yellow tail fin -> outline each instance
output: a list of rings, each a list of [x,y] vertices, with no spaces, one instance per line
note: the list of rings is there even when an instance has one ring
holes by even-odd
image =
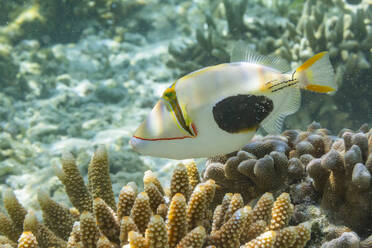
[[[299,67],[297,69],[294,74],[294,78],[298,79],[300,88],[320,93],[328,93],[337,90],[337,85],[334,79],[335,75],[334,76],[334,71],[329,59],[329,54],[326,52],[322,52],[315,55]]]

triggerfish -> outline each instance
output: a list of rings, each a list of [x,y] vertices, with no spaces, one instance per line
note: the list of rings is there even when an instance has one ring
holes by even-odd
[[[141,154],[146,155],[176,159],[181,159],[205,157],[227,154],[240,149],[250,141],[260,126],[270,133],[275,134],[280,132],[285,117],[295,112],[299,109],[301,101],[300,89],[321,93],[329,93],[335,91],[337,87],[334,78],[334,71],[327,52],[322,52],[312,57],[292,72],[284,62],[277,58],[258,55],[241,47],[233,49],[231,62],[208,67],[192,72],[174,82],[164,93],[142,124],[138,127],[130,141],[130,145]]]

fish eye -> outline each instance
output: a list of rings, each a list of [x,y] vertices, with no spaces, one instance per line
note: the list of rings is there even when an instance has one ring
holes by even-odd
[[[174,99],[176,97],[176,93],[173,88],[169,88],[165,90],[163,94],[163,97],[167,99]]]

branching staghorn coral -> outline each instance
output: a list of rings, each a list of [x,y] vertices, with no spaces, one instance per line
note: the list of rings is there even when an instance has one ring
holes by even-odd
[[[38,247],[38,243],[35,236],[30,232],[23,232],[18,241],[18,248],[36,248]]]
[[[118,205],[117,209],[118,215],[118,219],[120,220],[125,216],[129,216],[130,214],[130,212],[135,201],[137,195],[136,191],[130,186],[128,185],[126,186],[125,186],[121,189],[118,201]]]
[[[131,218],[133,219],[139,230],[142,234],[145,232],[147,225],[151,217],[152,211],[150,205],[150,200],[146,192],[142,192],[137,196],[132,209],[131,210]]]
[[[177,193],[172,197],[171,202],[169,208],[167,219],[168,239],[168,243],[170,248],[174,248],[187,233],[187,227],[186,210],[187,206],[185,197],[181,193]]]
[[[200,176],[195,162],[193,161],[192,161],[185,164],[187,169],[188,180],[189,182],[191,192],[192,191],[193,191],[196,186],[196,185],[200,183]]]
[[[33,212],[28,212],[28,213],[25,218],[24,223],[24,231],[28,232],[27,231],[32,233],[36,238],[39,245],[39,247],[66,247],[66,242],[62,239],[56,236],[56,234],[52,232],[49,228],[42,223],[39,222],[37,218]]]
[[[81,223],[78,222],[74,223],[74,224],[68,240],[67,243],[67,248],[74,247],[82,247],[83,245],[82,241],[80,239],[81,235],[80,224]]]
[[[6,236],[6,237],[14,242],[17,242],[18,239],[20,234],[16,227],[15,227],[14,223],[8,216],[3,213],[0,212],[0,233]]]
[[[114,210],[116,210],[116,205],[114,196],[111,184],[111,180],[109,174],[109,165],[107,152],[104,146],[99,146],[99,147],[94,154],[89,165],[88,169],[88,173],[89,185],[92,191],[93,199],[98,197],[102,199]]]
[[[95,214],[98,227],[101,233],[105,236],[112,242],[118,244],[120,244],[119,238],[120,230],[119,222],[118,222],[116,214],[103,200],[104,199],[96,198],[93,203],[94,214]]]
[[[179,193],[183,194],[186,198],[186,200],[188,200],[190,196],[190,187],[189,182],[188,173],[187,169],[185,165],[181,163],[179,163],[173,173],[171,181],[171,193],[170,197],[172,197],[176,194]]]
[[[73,216],[70,214],[69,209],[63,206],[52,200],[46,192],[40,191],[38,193],[38,201],[41,208],[44,222],[49,229],[53,231],[56,235],[65,240],[68,239],[69,235],[72,230],[72,226],[75,220]]]
[[[131,217],[127,216],[125,216],[121,219],[120,228],[120,245],[122,246],[128,244],[128,233],[132,231],[138,232],[138,230],[137,226]]]
[[[65,185],[65,189],[68,196],[72,203],[80,212],[87,211],[92,212],[92,197],[87,187],[85,186],[83,178],[81,175],[75,162],[75,160],[72,154],[68,152],[63,152],[61,159],[62,167],[61,171],[57,166],[55,170],[57,175],[61,182]]]
[[[276,220],[280,225],[277,230],[271,230],[279,237],[285,235],[290,212],[285,206],[291,206],[289,196],[285,193],[275,201],[272,199],[271,203],[267,203],[267,194],[260,200],[253,209],[248,205],[244,205],[243,199],[240,194],[226,194],[222,203],[215,210],[212,202],[216,188],[214,180],[207,180],[197,184],[187,202],[185,194],[190,194],[186,191],[178,192],[177,184],[171,183],[169,192],[165,190],[153,172],[149,171],[144,175],[144,185],[153,185],[159,194],[163,195],[164,201],[155,210],[168,209],[167,214],[163,217],[157,214],[151,207],[151,197],[159,196],[142,192],[137,194],[135,186],[131,183],[123,187],[116,212],[101,198],[95,198],[92,204],[92,212],[87,211],[77,212],[78,220],[65,208],[53,201],[46,193],[41,191],[39,196],[42,207],[44,222],[51,223],[52,231],[45,225],[37,220],[36,216],[30,211],[26,216],[24,222],[23,235],[20,240],[9,232],[5,232],[0,222],[0,231],[15,241],[6,241],[10,246],[19,241],[18,246],[28,241],[34,248],[37,241],[38,247],[110,247],[114,248],[119,246],[136,248],[141,247],[149,248],[156,247],[185,248],[190,246],[195,248],[212,247],[238,247],[262,234],[271,227],[270,223],[280,217],[282,221]],[[190,185],[189,178],[195,180],[195,172],[191,178],[184,165],[180,165],[174,170],[173,179],[178,176],[182,168],[182,181],[187,180],[183,185]],[[14,214],[9,217],[2,213],[10,227],[14,226],[15,220],[19,219],[19,214]],[[243,242],[242,231],[252,230],[251,237]],[[97,161],[97,157],[105,153],[101,146],[92,159]],[[19,203],[18,211],[22,213],[24,209]],[[90,184],[90,189],[94,191],[96,184]],[[101,179],[102,184],[106,185],[107,179]],[[70,231],[69,235],[65,236],[67,226]],[[252,216],[259,216],[266,215],[255,220]],[[253,228],[259,223],[263,228]],[[61,224],[59,229],[55,229],[57,223]],[[17,201],[13,194],[12,202]],[[265,206],[270,210],[259,209]],[[170,199],[172,192],[177,192]],[[71,191],[78,195],[79,191]],[[294,226],[291,230],[296,233]],[[96,169],[96,165],[89,169]],[[74,203],[80,207],[81,203]],[[56,234],[64,238],[58,238]],[[169,198],[169,202],[164,199]],[[307,227],[306,232],[310,232]],[[277,238],[275,242],[280,242]],[[121,216],[119,220],[119,211]]]
[[[147,241],[147,245],[149,248],[153,248],[160,247],[169,248],[168,239],[167,229],[164,222],[163,218],[159,215],[155,215],[153,216],[152,216],[146,229],[145,237]]]
[[[27,213],[26,209],[20,204],[16,197],[14,193],[11,189],[7,189],[4,191],[3,198],[4,206],[7,211],[8,214],[10,215],[16,230],[16,234],[18,235],[22,232],[24,219]]]
[[[156,212],[159,205],[165,203],[163,196],[158,189],[153,183],[149,183],[144,186],[144,190],[147,194],[149,197],[150,202],[150,206],[153,212]]]
[[[82,243],[84,247],[94,247],[97,242],[98,242],[99,236],[99,230],[96,225],[96,220],[92,213],[85,211],[80,216],[80,231],[79,235]]]

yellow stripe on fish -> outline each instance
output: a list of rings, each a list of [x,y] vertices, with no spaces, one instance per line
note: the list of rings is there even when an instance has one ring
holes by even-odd
[[[186,111],[182,111],[185,109],[182,109],[178,101],[176,91],[175,92],[176,80],[175,84],[174,82],[171,87],[167,88],[164,92],[162,97],[169,107],[171,112],[172,112],[174,117],[175,117],[174,120],[178,127],[187,134],[192,136],[196,136],[195,135],[190,127],[191,122],[190,118],[186,115]]]
[[[331,87],[327,86],[311,85],[312,84],[308,85],[307,85],[305,89],[307,89],[307,90],[316,92],[321,93],[326,93],[330,92],[335,91],[335,89]]]

